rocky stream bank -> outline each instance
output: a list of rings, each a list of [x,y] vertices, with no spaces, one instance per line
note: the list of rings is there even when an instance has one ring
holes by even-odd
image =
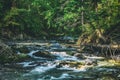
[[[120,78],[120,64],[115,62],[112,60],[107,60],[103,57],[102,56],[98,56],[88,53],[80,52],[79,48],[72,46],[56,42],[31,42],[13,43],[9,42],[11,43],[6,43],[9,45],[9,49],[4,50],[4,54],[9,53],[9,52],[12,53],[7,56],[8,59],[6,60],[9,60],[4,62],[3,64],[1,60],[0,69],[0,80],[119,80]],[[8,58],[9,55],[10,56],[10,55],[14,58]],[[2,48],[0,48],[1,50],[2,51],[3,48],[3,45],[1,45]],[[12,61],[12,63],[8,62],[11,61]],[[5,53],[5,51],[6,51],[8,52]],[[8,51],[10,50],[12,52]],[[1,54],[2,55],[3,51]]]

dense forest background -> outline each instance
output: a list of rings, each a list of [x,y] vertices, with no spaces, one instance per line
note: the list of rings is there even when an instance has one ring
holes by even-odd
[[[0,0],[0,34],[1,38],[12,39],[22,39],[34,37],[38,38],[42,38],[46,37],[47,38],[51,37],[66,36],[64,35],[70,36],[79,37],[78,36],[86,38],[87,36],[87,42],[91,42],[100,43],[98,42],[105,43],[110,42],[114,40],[115,42],[119,42],[118,38],[120,37],[119,31],[120,29],[120,1],[118,0]],[[81,43],[79,39],[78,44]]]

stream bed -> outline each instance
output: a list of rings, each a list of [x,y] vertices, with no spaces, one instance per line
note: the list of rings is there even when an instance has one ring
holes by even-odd
[[[8,64],[0,65],[0,80],[120,80],[120,67],[106,61],[107,60],[99,59],[99,57],[95,56],[92,57],[88,56],[85,58],[81,58],[81,56],[75,56],[79,54],[80,53],[77,53],[76,49],[71,47],[67,47],[58,43],[53,43],[48,46],[49,45],[45,45],[39,46],[41,45],[33,46],[27,45],[27,47],[30,51],[30,52],[26,54],[29,55],[32,59],[21,62],[10,64]],[[22,53],[18,51],[18,54],[22,54]],[[73,54],[75,55],[70,55],[70,53]],[[43,54],[41,56],[41,53],[45,53]],[[91,57],[93,61],[91,61]]]

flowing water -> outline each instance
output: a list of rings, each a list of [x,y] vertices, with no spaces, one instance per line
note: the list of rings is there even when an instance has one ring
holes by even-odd
[[[13,64],[5,64],[5,66],[1,66],[0,71],[0,80],[120,80],[120,67],[114,67],[116,66],[110,67],[99,67],[103,65],[103,63],[101,63],[95,66],[89,67],[91,66],[86,65],[79,67],[74,66],[70,66],[70,64],[65,64],[59,65],[63,62],[69,62],[67,63],[74,62],[85,62],[85,60],[81,59],[76,58],[78,57],[68,55],[65,50],[55,51],[54,51],[55,49],[55,47],[52,47],[52,49],[54,48],[54,50],[50,50],[49,50],[51,54],[56,56],[56,58],[55,59],[43,57],[32,55],[35,53],[41,50],[41,48],[33,49],[31,49],[30,53],[27,54],[32,57],[32,60]],[[106,64],[110,64],[106,62],[107,63],[103,62]],[[72,51],[73,49],[69,50]],[[57,46],[56,48],[58,48]]]

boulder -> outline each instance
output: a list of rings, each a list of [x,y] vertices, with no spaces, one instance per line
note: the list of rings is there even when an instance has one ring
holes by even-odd
[[[73,55],[79,59],[85,59],[85,56],[80,53],[77,53]]]
[[[47,51],[39,51],[35,53],[32,55],[39,57],[51,58],[55,58],[57,56],[53,55]]]

